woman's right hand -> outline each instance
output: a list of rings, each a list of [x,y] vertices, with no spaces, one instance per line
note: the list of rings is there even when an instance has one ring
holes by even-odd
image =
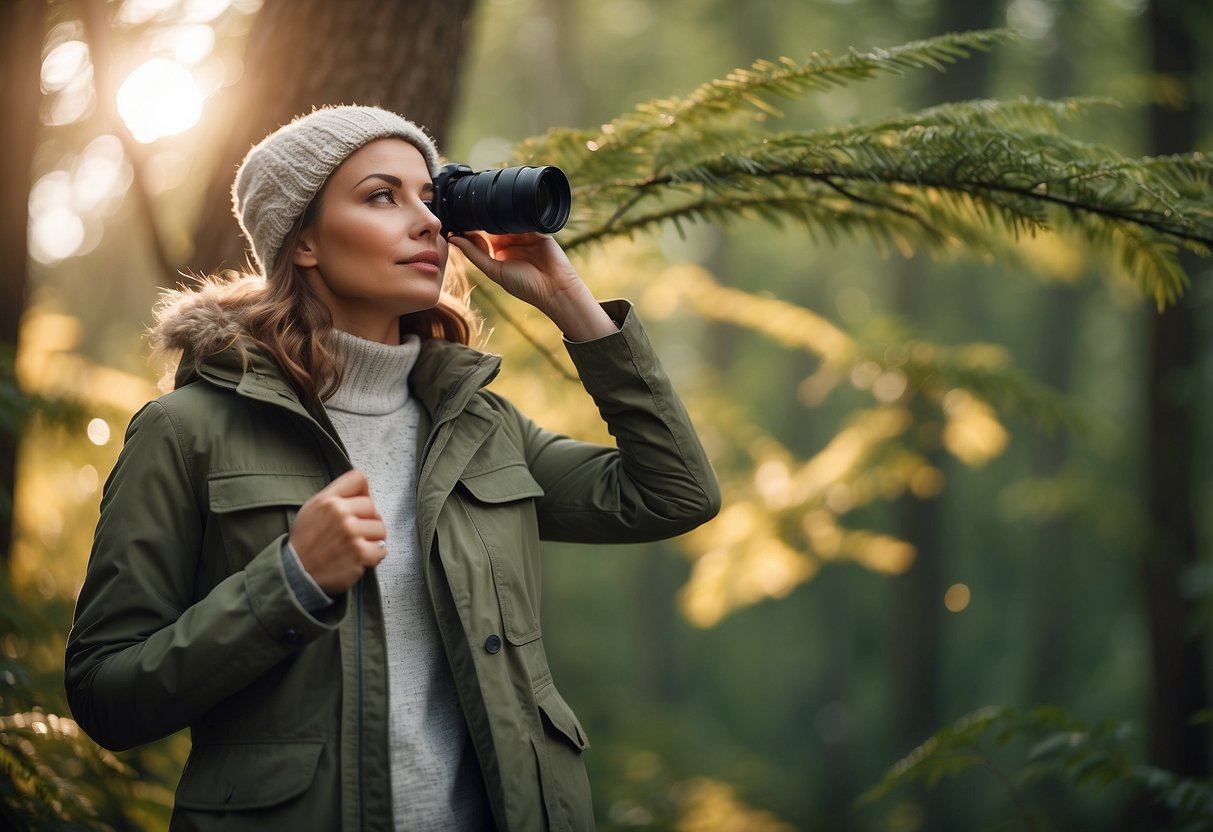
[[[289,538],[303,566],[320,588],[330,596],[340,595],[352,587],[367,569],[376,567],[386,555],[385,525],[370,496],[368,479],[361,471],[351,470],[337,478],[306,501],[299,510]]]

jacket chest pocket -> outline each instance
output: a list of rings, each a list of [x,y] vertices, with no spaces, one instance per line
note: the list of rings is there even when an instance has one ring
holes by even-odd
[[[324,479],[316,475],[269,473],[213,474],[209,480],[209,506],[213,521],[222,539],[227,567],[230,573],[241,569],[271,542],[288,532],[301,505],[324,486]]]
[[[459,482],[457,491],[469,520],[487,553],[507,639],[517,646],[534,640],[540,636],[539,616],[540,580],[538,557],[538,527],[534,501],[545,494],[524,463],[518,462],[491,470],[474,473],[466,472]]]

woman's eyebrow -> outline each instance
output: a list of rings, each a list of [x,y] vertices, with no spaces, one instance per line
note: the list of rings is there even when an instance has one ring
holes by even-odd
[[[399,177],[384,173],[372,173],[365,177],[353,186],[352,190],[356,189],[369,179],[373,179],[378,178],[397,188],[403,188],[403,182]],[[435,189],[432,181],[427,181],[422,184],[420,191],[424,194],[430,194],[434,193]]]
[[[402,187],[402,180],[397,177],[384,173],[373,173],[368,175],[358,182],[352,187],[356,188],[369,179],[378,178],[398,188]]]

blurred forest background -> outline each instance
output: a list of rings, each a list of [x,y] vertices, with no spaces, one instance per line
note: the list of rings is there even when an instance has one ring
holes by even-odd
[[[600,828],[704,830],[1213,829],[1208,692],[1213,613],[1213,317],[1209,259],[1177,254],[1191,281],[1182,295],[1146,281],[1099,231],[1034,234],[970,205],[976,232],[933,246],[875,216],[860,223],[737,210],[727,220],[652,224],[636,233],[594,242],[576,220],[562,236],[597,295],[633,298],[703,435],[726,490],[722,516],[685,538],[650,547],[551,547],[545,564],[545,629],[555,674],[593,742],[587,758]],[[163,368],[150,362],[144,333],[160,288],[244,258],[226,196],[232,170],[249,145],[294,114],[326,102],[382,103],[429,127],[447,156],[483,169],[529,154],[572,165],[609,143],[621,112],[661,119],[641,102],[680,96],[757,61],[878,50],[949,32],[1012,28],[956,62],[796,88],[776,105],[751,100],[764,129],[823,131],[966,100],[1095,97],[1061,128],[1073,139],[1135,157],[1213,149],[1213,7],[1205,0],[472,0],[413,2],[295,0],[13,0],[0,7],[0,106],[6,127],[0,184],[0,475],[5,478],[0,530],[0,827],[163,829],[187,740],[182,736],[117,756],[98,749],[71,723],[62,692],[62,647],[85,567],[100,494],[131,414],[152,395]],[[548,427],[603,439],[548,324],[484,285],[475,293],[506,369],[494,385]]]

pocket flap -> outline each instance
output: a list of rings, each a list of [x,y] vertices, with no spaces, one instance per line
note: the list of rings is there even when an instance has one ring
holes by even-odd
[[[590,746],[585,732],[571,708],[558,692],[554,684],[548,683],[536,693],[537,703],[542,713],[556,731],[562,735],[578,750],[585,750]]]
[[[187,809],[219,811],[258,809],[277,805],[302,793],[312,784],[324,743],[320,741],[237,743],[195,746],[189,756],[176,793],[176,804]]]
[[[268,506],[299,506],[324,486],[324,480],[316,475],[255,473],[251,474],[229,474],[213,476],[208,482],[210,510],[216,513],[224,513]]]
[[[477,500],[486,503],[500,503],[544,496],[544,491],[535,480],[525,464],[517,463],[492,470],[473,474],[466,472],[459,480]]]

